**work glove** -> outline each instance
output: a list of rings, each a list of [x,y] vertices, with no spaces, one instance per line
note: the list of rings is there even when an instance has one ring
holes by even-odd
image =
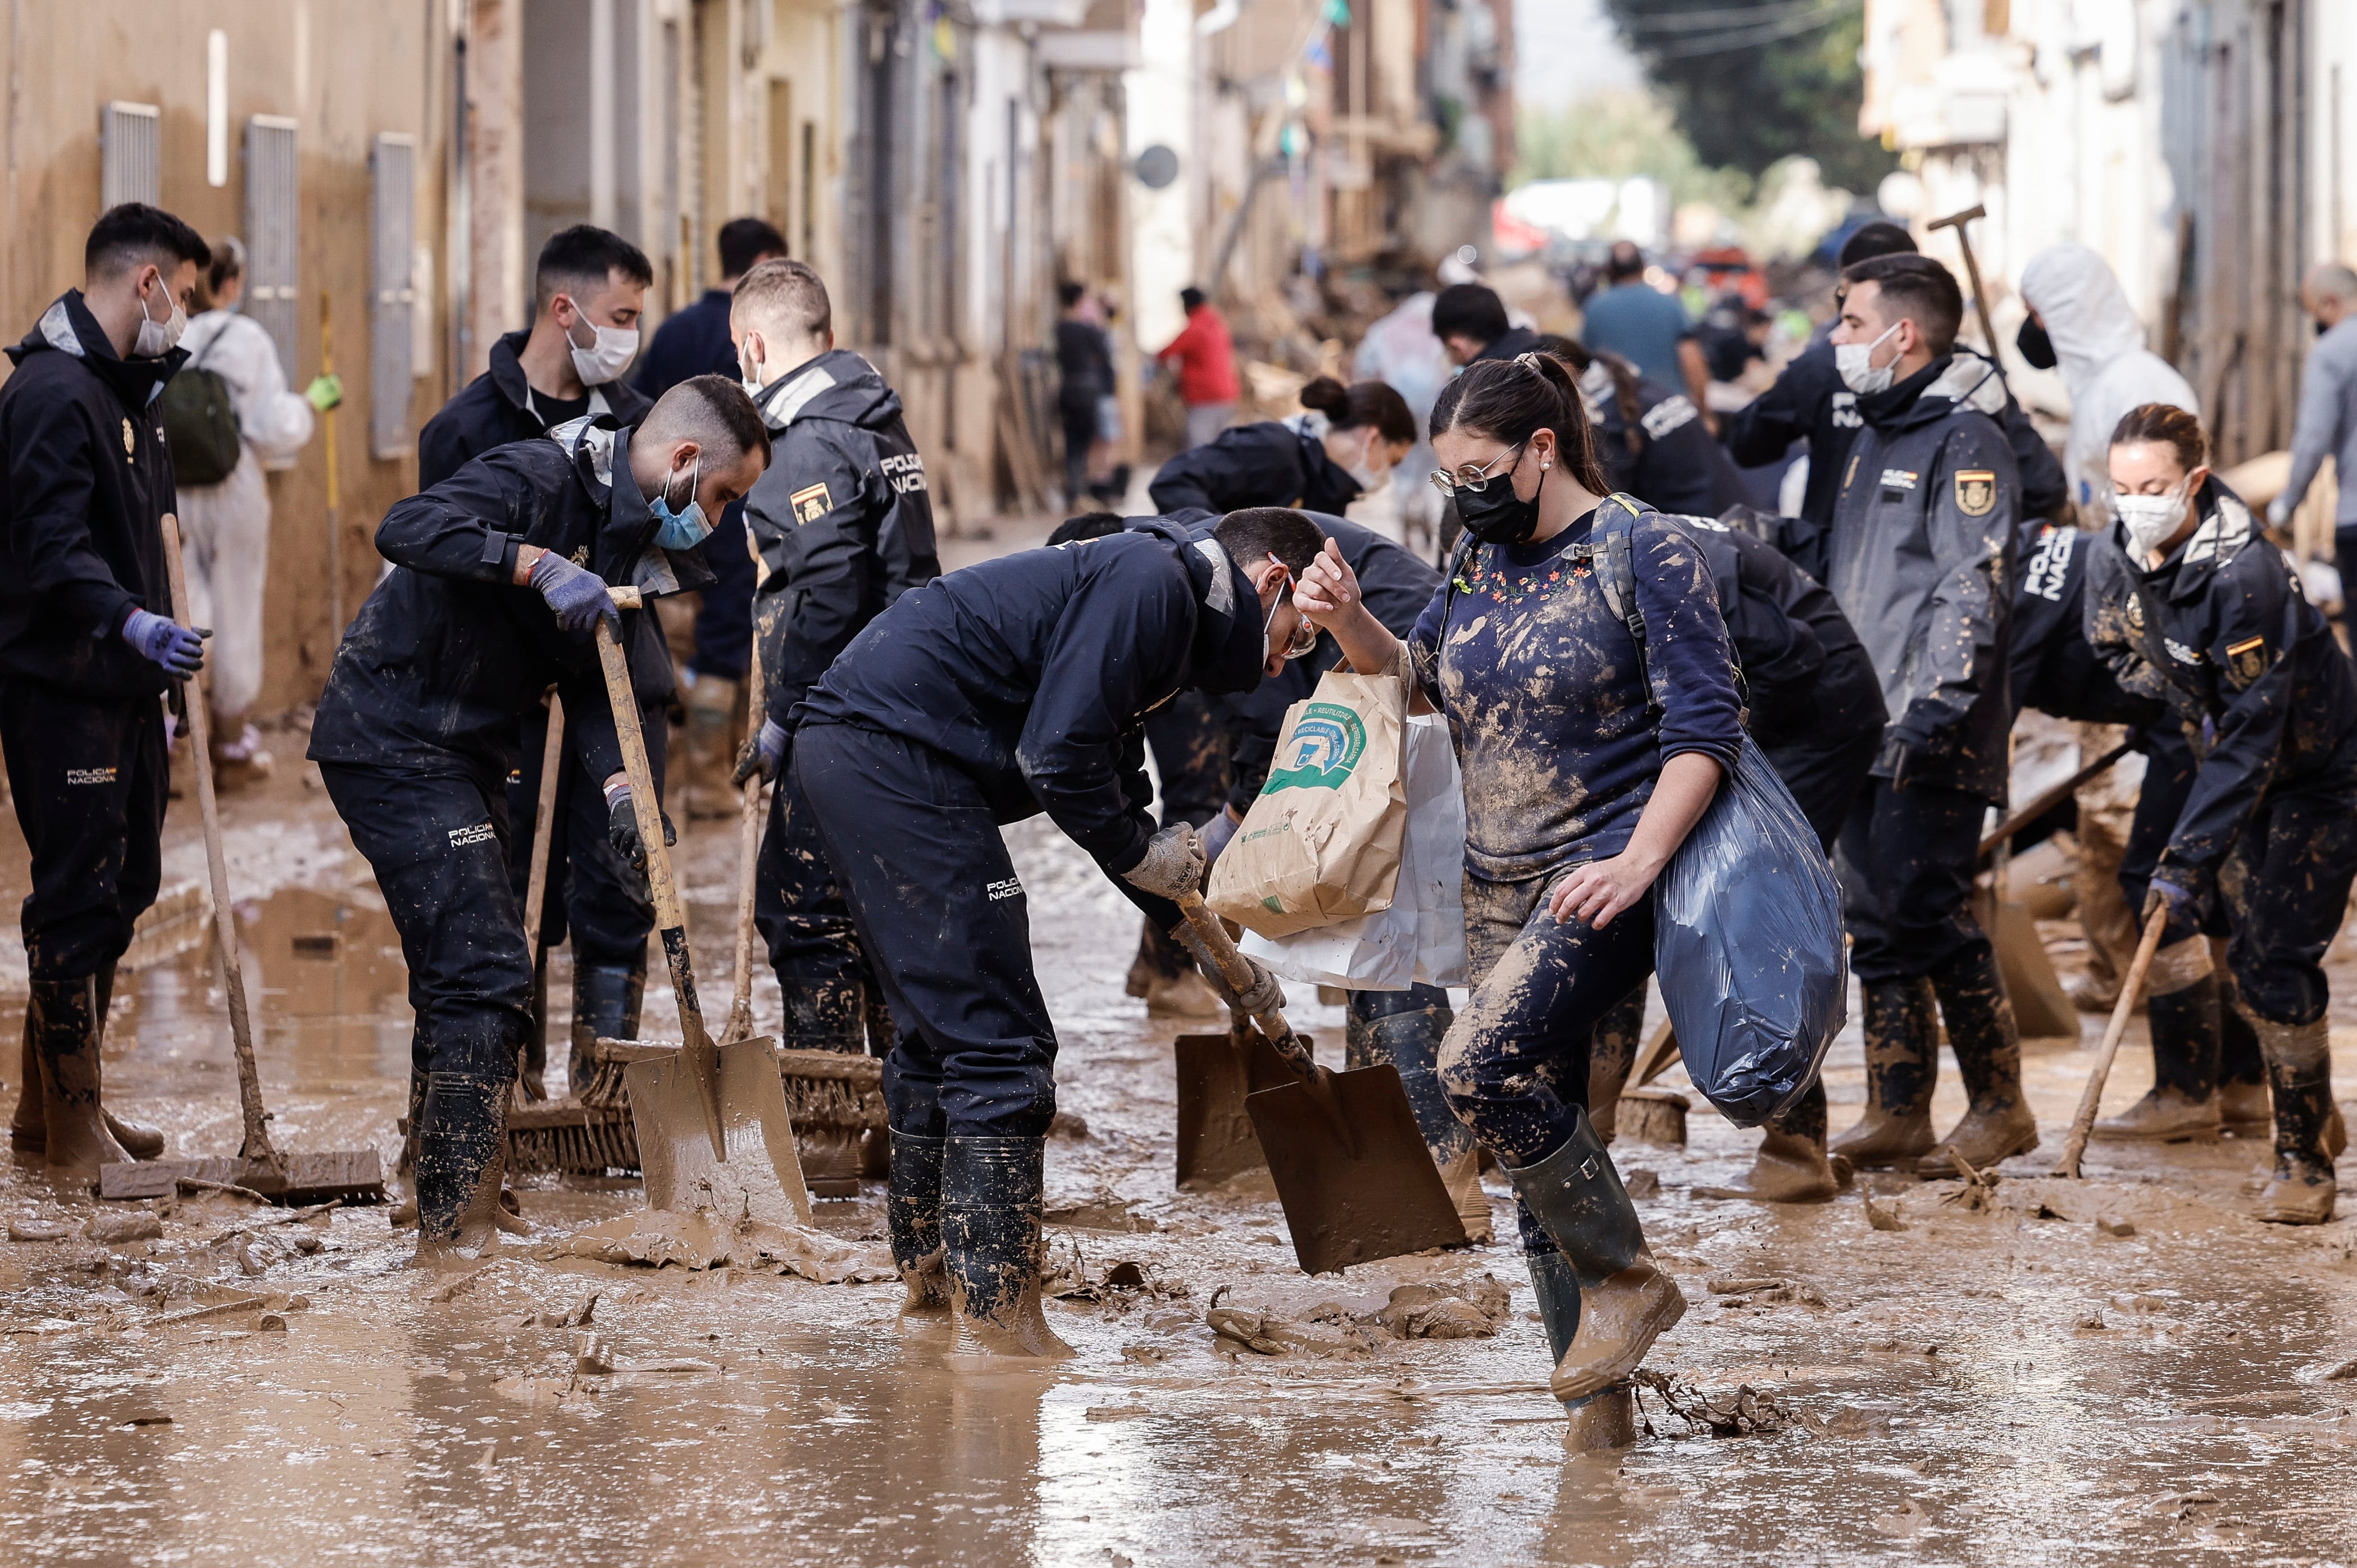
[[[2155,910],[2167,908],[2169,925],[2179,927],[2194,925],[2199,919],[2201,901],[2200,894],[2187,883],[2190,880],[2163,869],[2150,877],[2140,920],[2148,922]]]
[[[640,835],[631,789],[625,783],[608,791],[607,797],[609,810],[608,840],[613,848],[634,870],[643,876],[647,871],[646,851]],[[673,847],[677,842],[675,828],[666,813],[662,816],[665,845]]]
[[[2271,527],[2281,528],[2289,521],[2292,509],[2286,495],[2278,494],[2266,507],[2266,521]]]
[[[621,631],[620,613],[613,602],[604,579],[554,553],[544,551],[535,562],[526,580],[552,607],[560,628],[569,632],[591,632],[601,618],[609,624],[618,640]]]
[[[1176,902],[1182,895],[1200,893],[1206,860],[1190,825],[1181,822],[1163,828],[1150,839],[1143,859],[1122,874],[1125,881],[1144,891]]]
[[[203,639],[210,635],[210,629],[190,629],[168,618],[135,607],[122,628],[119,636],[139,654],[160,666],[169,676],[193,677],[203,666]]]
[[[339,406],[343,399],[343,388],[340,377],[332,373],[322,373],[312,380],[306,389],[303,395],[317,413],[324,413]]]
[[[759,731],[742,748],[732,780],[738,788],[757,774],[765,781],[775,779],[782,764],[790,732],[771,719],[765,718]]]
[[[1237,1012],[1251,1016],[1285,1006],[1286,995],[1279,980],[1266,966],[1247,953],[1238,955],[1253,975],[1253,984],[1243,993],[1234,991],[1190,922],[1183,921],[1169,933],[1194,958],[1197,967],[1224,1003]]]

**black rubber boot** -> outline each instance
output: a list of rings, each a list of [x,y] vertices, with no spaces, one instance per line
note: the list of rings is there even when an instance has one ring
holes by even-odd
[[[1864,981],[1862,1029],[1868,1103],[1860,1120],[1830,1144],[1830,1149],[1862,1168],[1886,1168],[1911,1161],[1932,1146],[1930,1108],[1936,1081],[1938,1036],[1935,993],[1928,977]]]
[[[957,1324],[959,1353],[996,1357],[1065,1357],[1072,1353],[1046,1323],[1040,1294],[1045,1138],[951,1137],[944,1141],[940,1211],[944,1260]]]
[[[102,1069],[95,977],[69,981],[32,981],[30,986],[36,1050],[41,1082],[45,1158],[53,1179],[77,1186],[94,1186],[102,1165],[125,1162],[130,1156],[109,1131],[102,1113]]]
[[[1600,1138],[1609,1145],[1616,1136],[1618,1102],[1632,1070],[1641,1037],[1646,989],[1641,984],[1600,1018],[1592,1032],[1587,1099],[1590,1118]]]
[[[1571,1345],[1579,1316],[1579,1285],[1575,1270],[1560,1251],[1551,1245],[1527,1252],[1525,1259],[1549,1345],[1552,1363],[1560,1363]]]
[[[38,1059],[34,1039],[33,1010],[28,1001],[22,1035],[19,1100],[11,1121],[11,1146],[25,1155],[45,1155],[47,1137]],[[165,1153],[166,1137],[160,1129],[119,1117],[102,1104],[101,1113],[116,1144],[135,1160],[153,1160]],[[95,1015],[102,1055],[105,1026],[117,970],[111,964],[96,976],[97,995]]]
[[[2126,1111],[2095,1122],[2092,1137],[2106,1141],[2158,1143],[2215,1140],[2221,1132],[2217,1078],[2220,1051],[2219,985],[2213,973],[2167,993],[2147,996],[2147,1018],[2155,1061],[2155,1087]]]
[[[537,954],[531,1001],[532,1016],[520,1057],[519,1079],[522,1099],[529,1102],[548,1099],[545,1084],[548,1019],[548,956],[544,950]]]
[[[945,1140],[894,1131],[889,1133],[891,1155],[887,1192],[887,1218],[892,1251],[907,1294],[901,1311],[907,1314],[941,1314],[949,1310],[950,1295],[943,1257],[942,1220],[942,1187]]]
[[[1969,1098],[1968,1110],[1955,1128],[1915,1162],[1917,1174],[1931,1179],[1958,1175],[1950,1155],[1952,1150],[1977,1171],[2037,1147],[2039,1131],[2022,1090],[2018,1029],[2010,1002],[2004,990],[1993,946],[1985,942],[1964,949],[1934,972],[1931,979]]]
[[[866,1050],[866,987],[855,978],[781,983],[784,1016],[783,1047],[859,1056]],[[814,1126],[797,1128],[797,1148],[806,1185],[813,1197],[857,1197],[862,1165],[859,1131]]]
[[[1453,1018],[1445,990],[1422,984],[1403,992],[1351,992],[1346,1027],[1346,1069],[1388,1063],[1397,1070],[1426,1144],[1454,1200],[1469,1241],[1486,1242],[1492,1235],[1490,1202],[1480,1185],[1478,1158],[1471,1132],[1450,1110],[1437,1077],[1437,1051]]]
[[[2262,1019],[2255,1022],[2266,1059],[2274,1110],[2276,1160],[2273,1175],[2254,1209],[2254,1217],[2267,1223],[2319,1224],[2332,1219],[2337,1195],[2336,1154],[2328,1142],[2328,1131],[2335,1113],[2330,1089],[2329,1029],[2323,1019],[2306,1025],[2283,1025]]]
[[[1695,1187],[1696,1196],[1777,1203],[1819,1203],[1836,1197],[1841,1182],[1831,1163],[1826,1141],[1827,1101],[1821,1082],[1813,1081],[1801,1098],[1783,1113],[1768,1121],[1751,1170],[1729,1186]]]
[[[576,964],[567,1088],[577,1098],[594,1070],[589,1050],[597,1038],[636,1039],[638,1033],[646,972],[643,958],[637,965]]]
[[[1624,1383],[1657,1337],[1681,1319],[1686,1305],[1677,1286],[1653,1261],[1645,1244],[1641,1224],[1611,1159],[1583,1110],[1575,1106],[1572,1135],[1555,1153],[1531,1165],[1506,1168],[1526,1208],[1557,1248],[1577,1283],[1579,1300],[1570,1338],[1550,1381],[1555,1396],[1569,1405]]]
[[[497,1250],[505,1144],[505,1110],[512,1086],[507,1079],[437,1071],[427,1075],[419,1124],[415,1184],[419,1214],[418,1262],[483,1256]]]

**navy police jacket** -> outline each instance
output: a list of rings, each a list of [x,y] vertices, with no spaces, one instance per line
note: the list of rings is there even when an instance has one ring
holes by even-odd
[[[753,610],[767,687],[759,709],[784,726],[794,709],[863,628],[909,588],[940,575],[925,467],[904,424],[902,401],[866,360],[852,350],[834,349],[781,377],[755,400],[773,435],[770,466],[746,499],[746,518],[764,561]]]
[[[592,634],[564,632],[538,591],[511,581],[519,548],[527,544],[561,554],[613,584],[632,585],[651,595],[699,587],[711,579],[695,552],[662,552],[651,542],[659,525],[630,473],[629,432],[587,419],[564,424],[544,438],[510,444],[468,463],[443,483],[395,504],[377,528],[376,547],[393,565],[361,607],[339,646],[314,720],[309,758],[470,779],[497,793],[518,760],[519,722],[553,682],[565,707],[567,738],[589,779],[601,781],[622,768],[611,709]],[[636,624],[652,622],[651,610],[623,611],[626,644]]]
[[[53,301],[24,340],[6,350],[16,368],[0,392],[0,454],[5,454],[0,569],[0,676],[39,681],[81,697],[115,701],[160,693],[167,683],[162,668],[135,651],[117,635],[135,608],[169,617],[172,610],[159,519],[176,505],[175,477],[157,401],[166,383],[188,356],[179,349],[151,360],[120,358],[76,289]]]
[[[1248,691],[1259,682],[1265,653],[1259,599],[1250,579],[1213,540],[1197,540],[1163,519],[1135,531],[999,557],[912,587],[866,626],[798,707],[793,723],[845,725],[901,737],[933,748],[974,779],[1002,824],[1043,812],[1115,877],[1138,863],[1156,827],[1145,765],[1142,717],[1184,687],[1219,693]],[[1176,908],[1121,883],[1124,892],[1168,929],[1179,919]]]
[[[1292,421],[1268,421],[1228,428],[1210,443],[1183,451],[1161,466],[1148,489],[1157,511],[1167,514],[1195,508],[1219,514],[1249,508],[1280,507],[1338,514],[1361,494],[1360,483],[1328,456],[1320,440],[1305,433]]]
[[[2346,778],[2357,765],[2357,678],[2319,611],[2307,602],[2283,553],[2266,539],[2240,499],[2213,477],[2201,492],[2201,521],[2195,532],[2157,568],[2132,564],[2118,526],[2092,541],[2087,595],[2087,639],[2131,692],[2163,699],[2194,746],[2201,765],[2161,858],[2206,894],[2247,819],[2266,795],[2325,777]]]
[[[1749,735],[1768,753],[1804,745],[1837,745],[1867,731],[1878,732],[1887,721],[1878,677],[1834,596],[1784,556],[1754,525],[1773,523],[1746,507],[1731,510],[1726,520],[1684,516],[1676,520],[1704,553],[1744,682]]]

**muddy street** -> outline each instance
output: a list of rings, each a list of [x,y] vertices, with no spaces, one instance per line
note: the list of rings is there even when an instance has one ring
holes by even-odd
[[[779,1273],[618,1266],[553,1254],[567,1233],[639,1204],[635,1184],[526,1177],[524,1237],[471,1273],[415,1272],[384,1207],[293,1217],[217,1194],[159,1206],[59,1202],[40,1176],[12,1167],[0,1188],[10,1240],[0,1251],[0,1554],[13,1562],[1172,1562],[1692,1563],[2344,1561],[2357,1552],[2357,1236],[2348,1219],[2305,1230],[2244,1219],[2266,1144],[2093,1149],[2085,1182],[2041,1178],[2093,1052],[2049,1041],[2028,1072],[2048,1150],[2007,1164],[1992,1189],[1875,1176],[1825,1206],[1779,1209],[1695,1194],[1742,1171],[1754,1140],[1695,1103],[1688,1144],[1615,1144],[1656,1249],[1695,1305],[1647,1362],[1675,1386],[1641,1395],[1648,1433],[1622,1452],[1567,1459],[1528,1282],[1511,1241],[1308,1279],[1297,1269],[1272,1191],[1250,1176],[1214,1194],[1173,1192],[1173,1023],[1121,993],[1136,919],[1087,858],[1041,822],[1010,831],[1062,1040],[1060,1129],[1049,1152],[1051,1323],[1079,1356],[1049,1371],[959,1371],[944,1328],[901,1329],[897,1282],[822,1284]],[[229,841],[267,1089],[282,1147],[377,1146],[391,1165],[410,1029],[403,969],[379,897],[318,791],[292,776],[231,802]],[[178,929],[156,919],[108,1035],[109,1092],[124,1112],[170,1128],[178,1153],[233,1154],[238,1131],[226,1015],[199,904]],[[683,833],[683,879],[708,990],[725,993],[734,832],[698,822]],[[820,1225],[888,1267],[878,1184],[857,1200],[820,1203]],[[1838,1129],[1863,1100],[1854,1021],[1827,1074]],[[201,873],[188,811],[175,806],[166,886]],[[2150,1081],[2137,1035],[2105,1101],[2125,1105]],[[1341,1011],[1296,997],[1297,1012],[1339,1060]],[[2357,1070],[2357,1034],[2337,1030],[2341,1072]],[[1493,1211],[1511,1236],[1511,1200],[1492,1175]],[[1951,1063],[1938,1116],[1961,1104]],[[673,1019],[650,993],[650,1034]]]

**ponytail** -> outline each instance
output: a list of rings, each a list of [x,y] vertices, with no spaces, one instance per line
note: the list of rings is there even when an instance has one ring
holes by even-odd
[[[1510,360],[1477,360],[1444,388],[1435,406],[1428,429],[1434,438],[1457,428],[1486,435],[1510,446],[1523,445],[1543,428],[1555,431],[1567,474],[1585,489],[1598,496],[1609,495],[1613,489],[1600,458],[1596,435],[1570,370],[1548,353],[1525,352]]]

